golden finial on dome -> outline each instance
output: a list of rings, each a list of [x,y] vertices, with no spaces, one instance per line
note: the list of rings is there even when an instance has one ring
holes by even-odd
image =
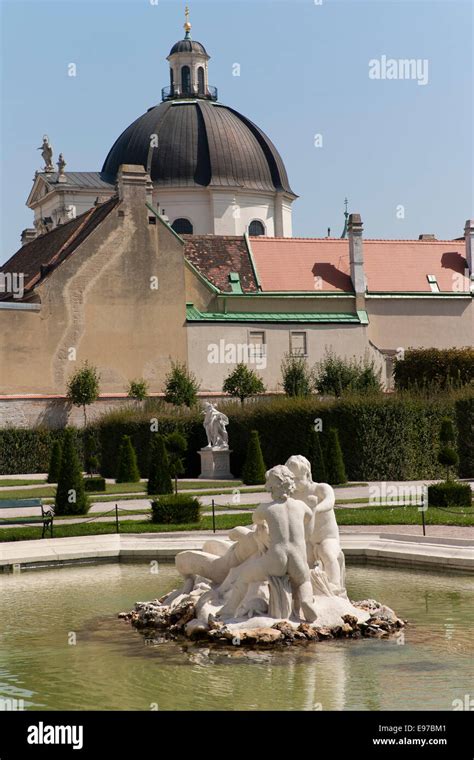
[[[189,36],[192,26],[190,22],[189,21],[189,15],[190,13],[189,8],[186,4],[185,10],[185,14],[186,20],[184,25],[185,33],[186,31],[186,36]]]

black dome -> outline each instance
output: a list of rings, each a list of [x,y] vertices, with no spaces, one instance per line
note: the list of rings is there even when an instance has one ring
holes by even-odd
[[[204,46],[200,42],[189,39],[183,39],[174,44],[169,54],[170,55],[176,53],[189,52],[193,52],[202,53],[207,56],[207,52]]]
[[[101,176],[106,181],[114,183],[120,164],[133,164],[146,166],[151,157],[150,175],[156,186],[205,186],[238,187],[253,190],[269,191],[282,190],[293,195],[282,159],[272,142],[258,127],[239,113],[228,107],[204,99],[168,101],[150,109],[127,128],[113,145],[104,163]],[[158,134],[158,147],[150,152],[150,135]]]

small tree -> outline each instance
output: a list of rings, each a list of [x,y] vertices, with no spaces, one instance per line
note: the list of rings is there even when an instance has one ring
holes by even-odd
[[[331,428],[328,432],[328,437],[325,449],[325,459],[327,482],[332,485],[342,484],[347,482],[347,476],[345,470],[344,462],[337,429]]]
[[[455,437],[453,424],[451,419],[445,417],[442,421],[439,438],[440,442],[440,449],[438,455],[438,462],[442,465],[446,467],[446,481],[450,481],[450,468],[454,467],[458,464],[459,458],[454,446],[455,442]]]
[[[247,485],[258,485],[265,482],[266,467],[263,458],[258,431],[254,430],[251,433],[247,448],[246,457],[242,472],[242,476],[243,482]]]
[[[116,482],[118,483],[139,482],[140,477],[135,450],[134,450],[130,436],[124,434],[120,447],[118,461]]]
[[[84,458],[85,470],[89,476],[98,473],[100,468],[100,446],[97,431],[95,430],[88,430],[85,436],[84,443]]]
[[[89,365],[87,361],[69,378],[67,389],[67,398],[76,406],[82,406],[84,415],[84,425],[87,426],[86,407],[96,401],[99,395],[100,384],[100,376],[95,367]]]
[[[305,358],[285,354],[281,365],[281,369],[283,380],[283,387],[287,396],[294,397],[308,397],[311,393],[311,386],[312,382],[311,373],[309,369]]]
[[[131,381],[129,385],[127,394],[129,398],[133,398],[138,402],[144,401],[148,395],[148,383],[143,379],[137,379]]]
[[[223,391],[236,398],[240,399],[242,406],[246,398],[266,392],[265,387],[262,380],[255,371],[251,370],[243,363],[238,363],[235,368],[225,380],[223,386]]]
[[[90,505],[85,493],[84,482],[75,445],[74,433],[71,429],[67,429],[63,441],[60,470],[59,475],[55,501],[55,512],[58,515],[73,514],[86,514]]]
[[[314,384],[317,391],[322,394],[328,394],[339,397],[346,391],[357,391],[363,393],[381,390],[380,371],[376,370],[374,362],[367,355],[362,359],[353,358],[349,359],[337,357],[333,352],[327,351],[323,360],[315,365],[314,372]]]
[[[196,404],[197,400],[197,394],[199,390],[199,384],[194,374],[189,371],[185,363],[172,362],[170,371],[166,377],[165,382],[165,401],[173,404],[177,406],[186,406],[190,407]]]
[[[168,454],[166,448],[164,439],[161,434],[157,433],[152,436],[150,451],[150,455],[149,474],[147,486],[147,492],[149,495],[170,494],[173,492]]]
[[[327,476],[325,463],[320,438],[320,434],[312,428],[309,435],[308,444],[308,460],[310,461],[313,480],[316,482],[327,482]]]
[[[165,442],[166,449],[168,454],[170,475],[175,479],[175,493],[178,494],[178,475],[182,475],[185,471],[184,460],[184,456],[187,450],[187,442],[185,437],[180,433],[176,431],[168,435]]]
[[[60,472],[61,462],[62,448],[60,440],[56,440],[53,445],[50,458],[48,474],[47,481],[49,483],[58,483],[59,476]]]

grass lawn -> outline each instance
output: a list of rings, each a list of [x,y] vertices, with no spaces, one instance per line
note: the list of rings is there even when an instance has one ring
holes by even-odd
[[[389,508],[381,507],[374,507],[350,509],[336,509],[337,522],[340,526],[347,525],[422,525],[422,515],[415,506]],[[451,507],[447,509],[431,507],[425,511],[425,525],[468,526],[474,525],[474,511],[472,507]]]
[[[195,524],[176,524],[160,525],[145,521],[124,521],[120,523],[120,533],[141,533],[212,530],[212,516],[201,518],[200,522]],[[54,526],[54,538],[117,533],[115,523],[91,523]],[[38,539],[41,535],[41,528],[28,528],[20,527],[18,528],[0,530],[0,542]],[[249,525],[252,521],[252,515],[220,515],[216,516],[216,530],[228,530],[239,525]]]
[[[47,482],[45,479],[16,479],[4,479],[0,478],[0,487],[8,487],[13,488],[22,486],[33,485],[41,485]]]
[[[337,519],[340,526],[349,525],[416,525],[421,527],[421,514],[416,507],[408,506],[387,509],[377,508],[363,508],[351,510],[343,509],[337,510]],[[200,522],[195,524],[182,524],[158,525],[146,520],[127,520],[120,523],[120,533],[140,533],[212,530],[212,516],[201,517]],[[474,514],[472,508],[464,508],[436,509],[432,507],[425,512],[425,525],[470,526],[474,525]],[[115,523],[98,523],[94,521],[68,525],[55,525],[54,538],[74,536],[108,534],[116,532]],[[0,530],[0,542],[39,539],[41,534],[39,526],[35,527],[14,527]],[[251,525],[253,515],[244,513],[230,515],[216,512],[216,530],[228,530],[239,525]]]

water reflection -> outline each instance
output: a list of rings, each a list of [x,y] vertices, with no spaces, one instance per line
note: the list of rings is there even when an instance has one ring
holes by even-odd
[[[157,597],[178,583],[173,566],[161,565],[159,575],[150,573],[148,565],[116,564],[0,576],[0,697],[24,699],[26,709],[153,709],[168,710],[181,709],[376,710],[451,709],[452,700],[470,692],[472,673],[472,583],[468,578],[358,567],[348,567],[349,593],[354,600],[370,596],[384,601],[410,622],[401,639],[328,641],[275,651],[171,643],[151,644],[139,633],[115,617],[119,611],[131,608],[135,601]],[[74,632],[77,644],[68,644]]]

